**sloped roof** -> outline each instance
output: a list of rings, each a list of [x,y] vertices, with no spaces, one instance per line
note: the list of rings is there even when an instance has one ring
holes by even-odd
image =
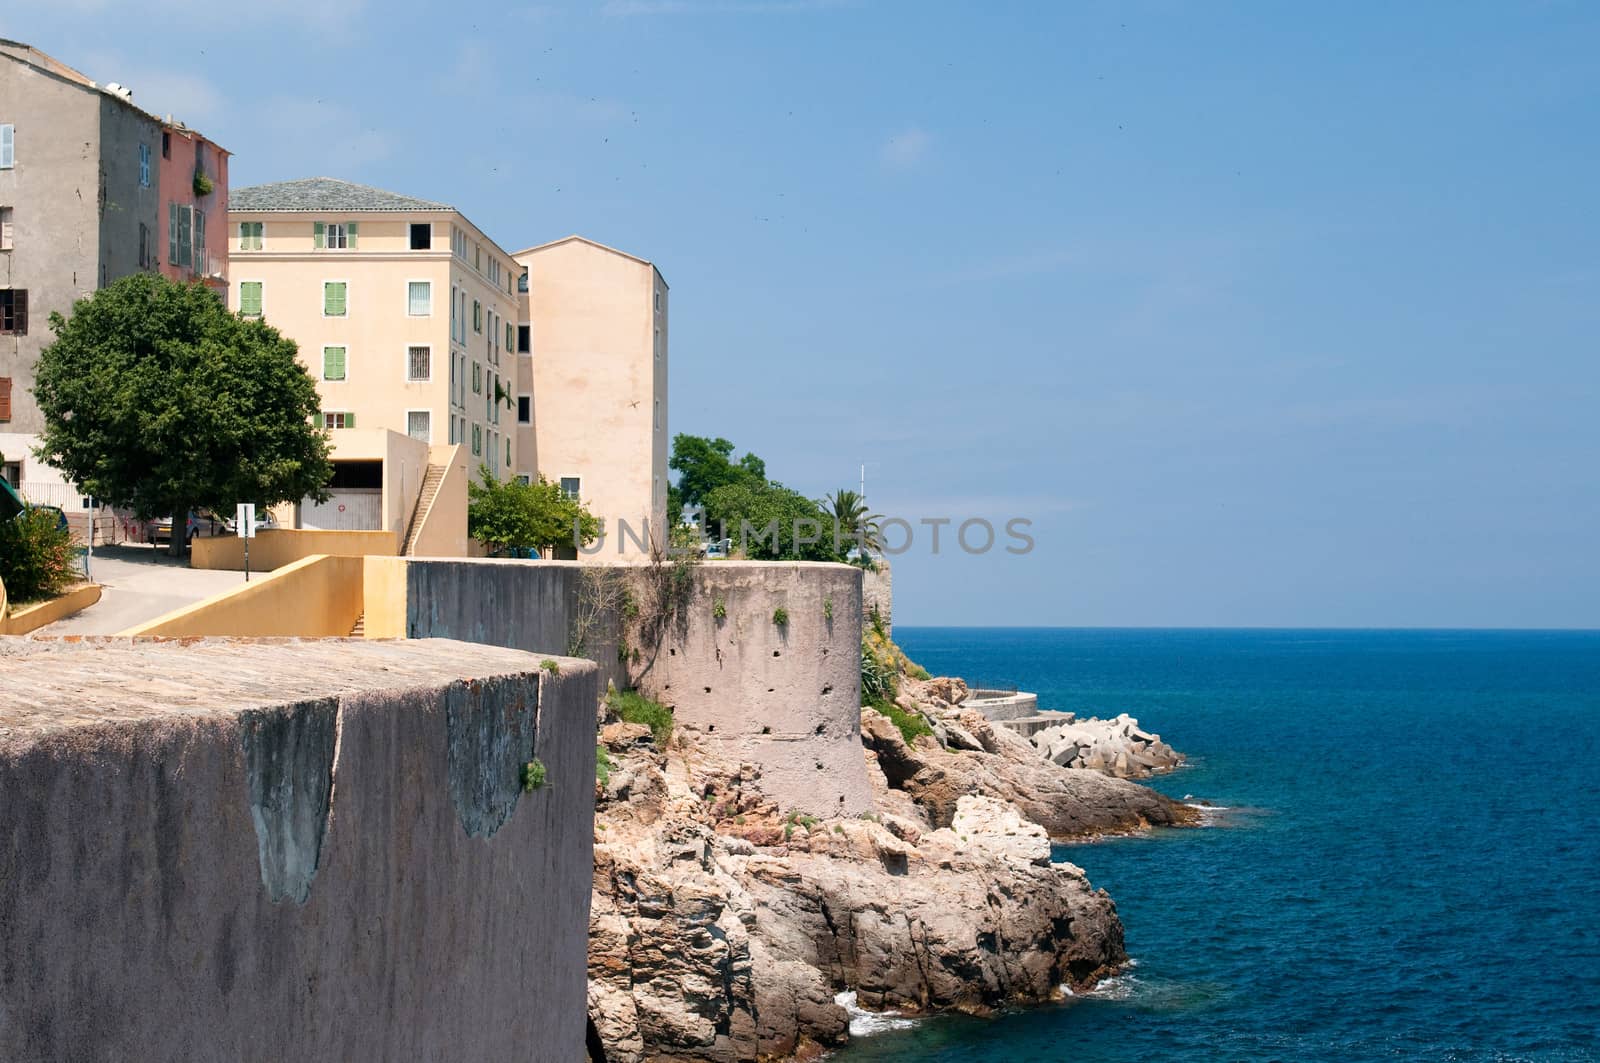
[[[230,189],[228,204],[230,211],[263,211],[397,212],[454,210],[452,206],[327,177],[326,176]]]
[[[576,234],[530,247],[513,253],[516,256],[525,255],[570,242],[577,241],[601,250],[609,252],[645,265],[654,266],[651,261],[580,235]]]

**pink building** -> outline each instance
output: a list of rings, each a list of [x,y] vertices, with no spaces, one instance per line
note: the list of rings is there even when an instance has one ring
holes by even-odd
[[[228,234],[228,163],[230,153],[202,135],[168,118],[163,121],[157,162],[161,220],[166,226],[166,243],[157,238],[159,269],[164,276],[184,283],[198,278],[227,298]]]

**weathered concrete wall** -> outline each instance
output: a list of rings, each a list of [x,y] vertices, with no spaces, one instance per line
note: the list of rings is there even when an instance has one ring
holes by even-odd
[[[871,808],[870,787],[859,749],[859,658],[862,620],[860,571],[852,566],[808,563],[717,562],[695,565],[686,605],[667,626],[657,653],[643,643],[635,621],[625,635],[619,617],[604,617],[578,652],[600,664],[603,680],[638,689],[674,708],[678,724],[737,747],[738,756],[761,769],[761,787],[785,808],[853,814]],[[554,654],[568,652],[585,568],[623,574],[637,601],[648,602],[645,566],[594,566],[579,562],[406,560],[406,634],[412,638],[445,637]],[[774,623],[774,612],[781,607],[789,615],[786,625]],[[628,647],[624,662],[618,644]]]
[[[591,886],[596,669],[586,661],[563,660],[554,676],[526,654],[452,642],[45,640],[0,639],[0,1009],[0,1059],[454,1060],[507,1059],[571,1062],[583,1058],[588,912]],[[534,754],[548,767],[548,784],[522,793],[516,772]]]
[[[870,617],[875,607],[882,621],[886,635],[892,638],[892,616],[893,610],[892,569],[888,557],[875,557],[876,571],[863,571],[863,616]]]
[[[693,591],[681,625],[669,625],[664,649],[637,674],[638,687],[674,708],[679,724],[723,745],[727,757],[761,767],[761,788],[783,806],[818,814],[857,814],[874,806],[860,750],[860,652],[862,617],[860,570],[850,566],[812,563],[753,563],[717,562],[696,567]],[[787,615],[783,624],[773,618],[779,608]]]

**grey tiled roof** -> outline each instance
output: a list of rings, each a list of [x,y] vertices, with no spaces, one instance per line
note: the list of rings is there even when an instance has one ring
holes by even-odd
[[[306,179],[230,189],[228,205],[230,210],[253,211],[307,211],[360,212],[453,210],[449,205],[394,193],[325,176]]]

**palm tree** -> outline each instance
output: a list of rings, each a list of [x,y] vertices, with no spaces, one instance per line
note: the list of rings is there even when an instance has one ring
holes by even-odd
[[[831,514],[838,530],[838,537],[841,542],[847,538],[856,539],[861,546],[864,554],[872,550],[882,550],[881,515],[869,513],[864,500],[858,492],[847,489],[839,489],[833,495],[821,500],[822,507]]]

